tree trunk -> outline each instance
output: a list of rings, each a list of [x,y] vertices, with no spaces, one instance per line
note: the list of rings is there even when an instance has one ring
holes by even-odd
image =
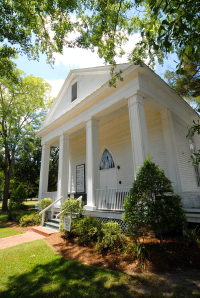
[[[10,178],[8,173],[5,173],[5,180],[4,193],[3,202],[2,211],[4,212],[8,210],[8,206],[9,192]]]

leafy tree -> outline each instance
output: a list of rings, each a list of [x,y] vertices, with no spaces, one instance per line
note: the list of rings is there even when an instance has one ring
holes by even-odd
[[[22,72],[15,68],[15,75],[18,79],[18,83],[5,77],[0,79],[0,154],[0,166],[4,173],[4,197],[2,210],[6,212],[9,193],[10,181],[17,150],[19,146],[23,144],[23,140],[31,137],[35,129],[37,129],[45,115],[50,103],[49,93],[51,88],[49,84],[42,79],[31,76],[23,76]]]
[[[40,138],[35,137],[33,134],[30,138],[23,139],[23,142],[19,144],[17,150],[15,159],[15,163],[13,167],[11,193],[13,188],[17,188],[15,187],[22,181],[27,190],[29,198],[36,197],[38,194],[40,168],[42,149],[41,142]],[[49,191],[55,191],[57,188],[58,170],[58,166],[59,148],[55,147],[51,147],[50,153],[49,172],[49,176],[48,187]]]
[[[174,71],[167,70],[165,73],[165,77],[169,85],[181,96],[198,111],[200,102],[200,62],[198,61],[193,61],[195,62],[189,61],[187,57],[185,57],[184,62],[184,67],[185,71],[181,74],[178,74]]]
[[[145,11],[143,11],[143,16],[140,20],[138,17],[133,17],[133,28],[137,27],[140,31],[143,39],[134,50],[132,54],[134,59],[139,60],[142,53],[145,56],[149,55],[151,60],[153,61],[157,55],[159,63],[162,63],[164,57],[171,53],[177,52],[180,60],[177,70],[178,73],[182,73],[184,66],[184,57],[187,56],[189,61],[198,61],[200,54],[200,42],[199,35],[200,29],[199,22],[200,2],[196,0],[135,0],[135,6],[144,5]]]
[[[184,211],[182,208],[180,196],[174,194],[171,181],[165,176],[164,171],[160,169],[152,162],[149,156],[145,161],[141,168],[138,169],[137,177],[133,184],[133,187],[130,191],[130,196],[126,200],[124,204],[125,213],[124,214],[124,220],[127,222],[129,230],[137,237],[143,235],[150,230],[154,230],[160,237],[160,244],[162,245],[163,240],[162,236],[164,232],[182,229],[186,221]],[[166,195],[166,193],[170,193],[170,195]]]
[[[199,18],[200,4],[198,0],[105,0],[74,0],[70,1],[56,0],[46,0],[42,2],[38,0],[31,1],[25,0],[14,0],[10,1],[0,0],[0,40],[3,44],[2,52],[0,52],[0,59],[6,55],[12,55],[16,52],[26,54],[30,58],[39,59],[39,52],[46,53],[48,62],[53,62],[53,52],[62,52],[64,46],[76,46],[94,50],[97,46],[99,56],[104,58],[105,61],[115,66],[115,57],[120,56],[124,54],[122,47],[127,40],[129,35],[139,31],[142,35],[142,39],[137,45],[130,54],[130,60],[138,62],[148,56],[150,57],[150,63],[154,63],[156,56],[161,64],[167,54],[175,52],[179,49],[180,53],[179,73],[182,69],[184,55],[187,54],[189,61],[198,61],[200,52],[199,25]],[[69,34],[75,30],[79,33],[73,40],[69,40]],[[115,73],[112,67],[113,75],[120,76],[120,73]]]
[[[10,200],[9,207],[11,210],[16,209],[20,209],[22,206],[24,201],[28,198],[27,193],[27,192],[24,187],[22,183],[21,183],[11,196]]]
[[[174,71],[167,70],[165,73],[165,77],[169,85],[181,96],[198,112],[200,111],[200,64],[199,60],[197,61],[190,61],[186,55],[184,57],[184,70],[182,74],[178,74]],[[190,128],[190,130],[187,136],[188,138],[193,139],[193,136],[195,133],[200,134],[200,126],[198,120],[197,122],[193,121],[193,125]],[[195,147],[191,155],[192,162],[196,167],[200,161],[200,149],[195,153]]]

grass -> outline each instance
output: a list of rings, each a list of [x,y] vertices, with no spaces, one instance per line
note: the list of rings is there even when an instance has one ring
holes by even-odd
[[[31,208],[35,208],[35,205],[37,201],[38,203],[38,199],[37,198],[33,198],[31,202],[31,199],[28,199],[26,202],[25,200],[23,204],[25,205],[28,205],[30,209]]]
[[[87,266],[77,262],[66,259],[64,259],[53,251],[42,239],[28,243],[26,243],[2,250],[1,249],[0,260],[1,267],[0,274],[0,298],[23,297],[36,297],[40,298],[47,297],[112,297],[133,297],[135,293],[133,284],[130,284],[132,278],[125,274],[118,272]]]
[[[48,246],[44,240],[38,240],[0,250],[0,262],[1,266],[0,275],[0,298],[22,298],[27,297],[36,298],[48,298],[73,297],[77,298],[82,297],[93,297],[97,298],[106,297],[128,298],[133,297],[140,298],[153,297],[151,298],[170,297],[174,298],[179,297],[196,298],[200,295],[198,284],[199,280],[196,270],[193,277],[189,271],[188,276],[183,276],[182,280],[174,281],[173,276],[170,277],[171,274],[167,274],[165,278],[156,274],[151,274],[135,275],[131,276],[120,272],[84,265],[75,261],[63,258],[57,254]],[[171,286],[168,282],[168,275],[171,280]],[[174,276],[177,278],[177,272]]]
[[[17,235],[22,233],[22,232],[15,230],[11,228],[0,225],[0,238],[5,238],[5,237]],[[7,213],[0,213],[0,223],[6,222],[8,217]]]
[[[0,225],[0,238],[3,238],[16,235],[24,233],[19,231],[18,231],[14,229]]]
[[[0,223],[6,222],[8,218],[8,217],[7,213],[1,213],[0,211]]]
[[[23,204],[29,206],[30,210],[32,208],[36,208],[35,207],[36,202],[38,202],[38,199],[37,198],[33,198],[31,201],[31,199],[27,199],[27,201],[24,201]],[[1,200],[0,202],[0,209],[1,211],[2,207],[3,202]]]

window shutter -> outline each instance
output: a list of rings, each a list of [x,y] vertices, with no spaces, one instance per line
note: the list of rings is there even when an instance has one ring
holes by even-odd
[[[77,82],[75,82],[72,86],[72,96],[71,101],[75,101],[73,100],[77,99]]]

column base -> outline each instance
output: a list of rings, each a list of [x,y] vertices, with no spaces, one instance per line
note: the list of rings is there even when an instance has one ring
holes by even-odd
[[[84,209],[90,211],[95,211],[97,209],[96,206],[92,206],[86,205],[85,204]]]

